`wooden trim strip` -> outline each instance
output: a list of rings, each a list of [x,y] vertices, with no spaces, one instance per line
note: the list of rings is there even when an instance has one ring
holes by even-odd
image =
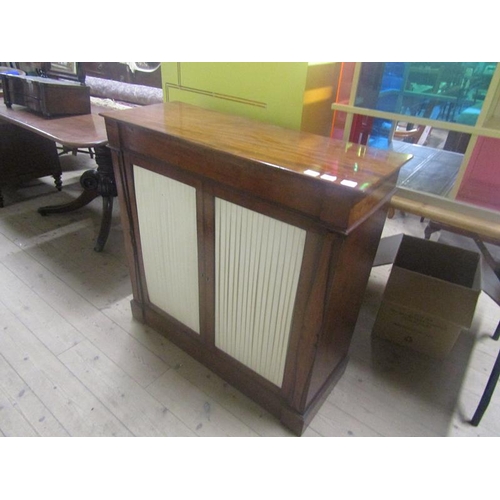
[[[183,91],[211,97],[215,98],[252,106],[260,108],[267,109],[267,103],[260,101],[253,100],[227,94],[224,94],[191,87],[184,86],[181,84],[172,84],[166,83],[165,87],[167,99],[167,103],[169,100],[169,93],[170,89],[180,90]],[[179,79],[180,82],[180,76]]]

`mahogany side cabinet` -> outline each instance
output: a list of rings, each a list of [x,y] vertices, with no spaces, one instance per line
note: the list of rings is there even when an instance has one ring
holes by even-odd
[[[411,156],[346,143],[181,103],[169,103],[103,113],[112,154],[133,291],[132,314],[138,320],[148,324],[270,412],[296,435],[301,435],[345,369],[350,342],[386,216],[388,201],[395,187],[399,169]]]

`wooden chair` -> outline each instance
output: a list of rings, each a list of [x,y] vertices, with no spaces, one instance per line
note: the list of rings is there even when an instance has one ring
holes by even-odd
[[[89,154],[90,158],[93,159],[94,157],[94,151],[90,148],[83,149],[75,148],[71,148],[64,146],[58,146],[57,148],[59,152],[58,155],[61,156],[65,154],[71,153],[74,157],[78,154],[76,153],[82,153]]]
[[[394,139],[412,143],[417,144],[426,130],[427,127],[422,125],[409,124],[404,126],[398,122],[394,130],[393,135]]]
[[[398,140],[415,144],[423,145],[431,131],[432,127],[423,125],[412,124],[411,122],[396,122],[395,125],[392,138]],[[432,119],[437,119],[440,112],[440,106],[431,101],[426,104],[422,111],[421,116]]]

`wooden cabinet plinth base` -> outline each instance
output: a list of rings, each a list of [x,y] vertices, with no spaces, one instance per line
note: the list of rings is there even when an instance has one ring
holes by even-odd
[[[302,413],[289,406],[288,402],[280,396],[278,391],[264,383],[259,383],[254,374],[243,369],[241,365],[219,351],[215,350],[208,350],[194,340],[174,322],[170,322],[157,312],[147,307],[143,307],[133,299],[130,306],[135,319],[150,326],[202,364],[208,367],[216,374],[230,383],[244,394],[251,398],[276,417],[289,429],[297,435],[301,435],[317,412],[330,392],[343,374],[347,365],[348,359],[347,355],[339,362],[314,399],[309,405],[306,411]]]

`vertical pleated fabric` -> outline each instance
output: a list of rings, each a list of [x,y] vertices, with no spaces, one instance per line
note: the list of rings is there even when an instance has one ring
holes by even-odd
[[[153,304],[196,332],[200,334],[198,256],[196,204],[196,191],[193,187],[134,165],[134,171],[138,218],[146,280],[150,300]]]
[[[217,347],[278,386],[282,384],[292,317],[305,243],[306,231],[226,201],[216,198],[215,205],[216,286],[215,341]]]

